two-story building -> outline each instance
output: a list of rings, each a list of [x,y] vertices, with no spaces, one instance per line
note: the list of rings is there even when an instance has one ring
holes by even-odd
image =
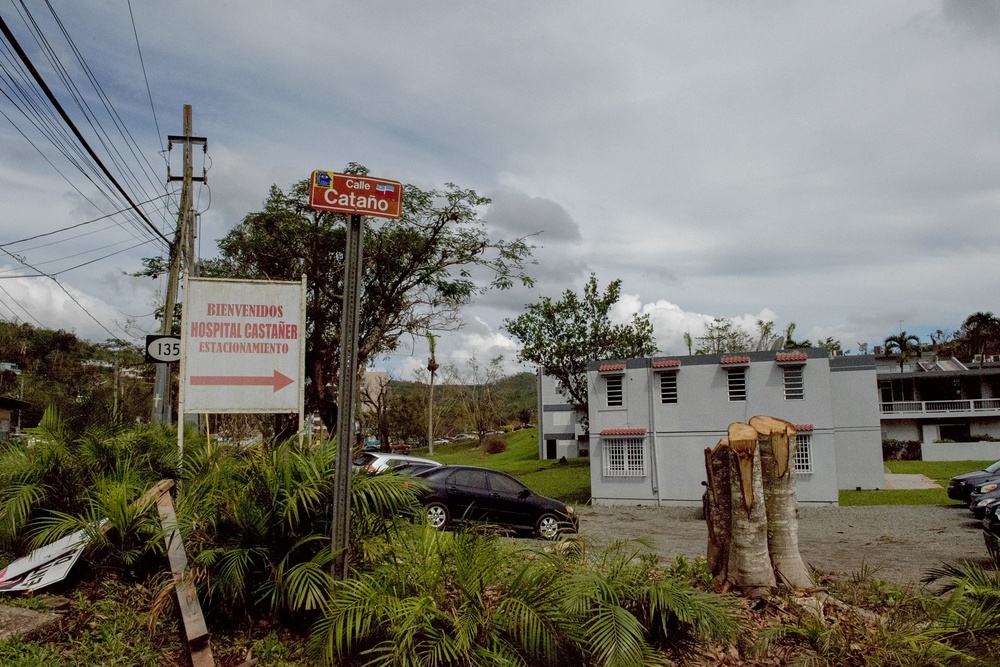
[[[1000,358],[993,357],[979,358],[967,364],[952,358],[939,358],[931,352],[924,357],[907,360],[901,366],[898,357],[876,356],[880,420],[883,438],[921,442],[922,458],[926,460],[980,460],[1000,458],[1000,443],[987,440],[994,438],[1000,439]]]
[[[632,359],[595,362],[589,367],[589,433],[584,436],[571,408],[555,390],[550,378],[540,375],[540,457],[550,458],[588,453],[591,457],[591,491],[594,504],[645,504],[678,505],[700,503],[705,475],[704,451],[726,436],[729,423],[748,420],[755,415],[771,415],[798,425],[798,450],[794,464],[800,502],[837,503],[839,489],[872,489],[884,487],[875,362],[873,356],[829,356],[824,348],[800,350]]]

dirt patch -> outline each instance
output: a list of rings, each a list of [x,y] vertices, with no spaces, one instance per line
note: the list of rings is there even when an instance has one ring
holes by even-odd
[[[943,506],[802,507],[799,512],[799,550],[807,564],[837,579],[848,578],[864,569],[875,570],[878,577],[899,583],[919,582],[928,570],[944,563],[958,564],[966,561],[989,567],[991,562],[986,551],[981,525],[963,505]],[[656,553],[667,558],[680,553],[688,558],[705,557],[708,530],[700,515],[700,508],[682,507],[580,507],[580,533],[602,540],[637,538],[647,541]]]
[[[41,612],[15,607],[0,605],[0,639],[5,639],[15,635],[27,636],[45,629],[59,622],[61,615],[50,612]]]

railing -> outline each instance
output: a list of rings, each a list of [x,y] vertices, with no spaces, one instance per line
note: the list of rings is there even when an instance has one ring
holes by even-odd
[[[934,414],[964,412],[1000,412],[1000,398],[940,401],[918,401],[886,402],[880,403],[880,413],[885,414]]]

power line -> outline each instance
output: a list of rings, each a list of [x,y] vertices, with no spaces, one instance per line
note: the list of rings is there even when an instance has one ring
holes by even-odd
[[[142,170],[154,190],[158,189],[158,185],[154,179],[156,171],[138,148],[138,144],[124,123],[111,101],[62,22],[49,0],[44,1],[62,34],[82,68],[112,121],[136,162],[141,167],[144,162],[149,171]],[[125,165],[125,159],[105,131],[83,96],[79,94],[76,98],[86,109],[94,119],[100,132],[90,123],[97,134],[108,139],[108,145],[102,140],[102,144],[114,161],[123,177],[131,177],[134,184],[141,190],[138,180]],[[30,17],[30,13],[23,0],[19,2]],[[72,79],[67,75],[68,82],[72,85]],[[73,89],[80,93],[74,84]],[[48,51],[54,55],[54,49]],[[114,159],[116,154],[120,161]]]
[[[12,301],[32,320],[41,328],[46,328],[33,315],[4,288],[0,286],[0,290]],[[4,304],[11,312],[12,316],[17,317],[17,316],[13,309],[5,303]]]
[[[0,248],[4,248],[14,245],[53,235],[100,221],[125,212],[132,209],[122,209],[112,213],[90,220],[72,225],[52,231],[1,244]],[[140,202],[140,205],[151,203],[160,199],[170,196],[171,192],[142,202]]]
[[[0,30],[19,56],[45,94],[49,101],[56,109],[65,123],[69,126],[75,136],[104,174],[151,230],[169,247],[171,242],[149,219],[128,194],[96,154],[61,105],[30,60],[7,25],[6,21],[0,15]],[[103,324],[101,326],[107,331]]]
[[[0,248],[3,252],[7,254],[17,261],[34,270],[43,276],[49,278],[89,317],[103,329],[113,338],[118,341],[124,343],[117,335],[91,314],[89,310],[84,307],[54,276],[41,271],[8,251],[4,248]],[[2,26],[6,29],[6,24]],[[0,18],[1,23],[3,18]]]
[[[145,67],[133,12],[131,2],[131,0],[128,0],[129,13],[136,42],[137,50],[146,88],[157,136],[160,142],[161,153],[165,150],[156,114],[148,78]],[[164,157],[165,164],[169,161]]]

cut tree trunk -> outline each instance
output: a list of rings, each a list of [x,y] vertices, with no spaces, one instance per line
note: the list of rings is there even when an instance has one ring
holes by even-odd
[[[719,582],[725,581],[729,555],[729,547],[731,540],[731,507],[729,451],[728,439],[721,439],[714,449],[706,447],[705,454],[707,477],[704,510],[708,531],[707,563],[710,570]]]
[[[763,479],[756,430],[745,423],[733,423],[729,428],[731,511],[731,538],[728,574],[730,581],[754,598],[766,593],[777,584],[768,554],[767,517],[764,499]]]
[[[708,565],[715,578],[715,588],[722,590],[736,588],[753,597],[764,595],[778,584],[799,590],[812,588],[813,584],[799,554],[797,539],[797,499],[790,464],[794,457],[795,429],[790,423],[771,417],[754,417],[750,424],[734,423],[729,426],[727,439],[720,440],[716,447],[705,450],[707,482],[705,511],[709,537],[707,553]]]
[[[814,584],[801,557],[798,544],[797,497],[793,465],[796,443],[795,426],[783,420],[765,416],[755,416],[749,422],[760,434],[760,448],[768,529],[769,554],[778,581],[795,590],[812,589]]]

